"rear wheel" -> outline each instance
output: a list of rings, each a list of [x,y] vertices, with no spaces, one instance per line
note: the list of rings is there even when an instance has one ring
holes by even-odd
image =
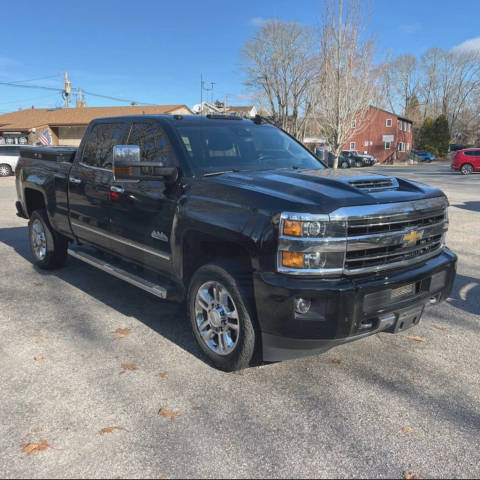
[[[343,169],[347,168],[349,167],[348,162],[343,161],[343,162],[340,163],[340,167]]]
[[[2,177],[6,177],[12,175],[12,169],[9,165],[5,164],[1,164],[0,167],[0,176]]]
[[[473,170],[473,168],[471,164],[470,164],[467,163],[462,165],[460,170],[463,175],[468,175],[472,174]]]
[[[42,209],[33,212],[30,218],[28,226],[30,248],[34,258],[34,263],[39,267],[43,269],[51,269],[63,266],[67,258],[67,254],[68,242],[66,238],[53,230],[49,222],[46,210]]]
[[[191,280],[188,295],[188,314],[194,336],[203,352],[207,355],[216,367],[226,371],[231,371],[243,369],[256,362],[254,358],[258,351],[258,337],[254,324],[253,302],[247,272],[234,263],[223,262],[212,264],[207,264],[198,269]]]

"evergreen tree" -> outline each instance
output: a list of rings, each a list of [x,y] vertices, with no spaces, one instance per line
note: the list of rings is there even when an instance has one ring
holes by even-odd
[[[436,154],[440,156],[447,156],[450,139],[450,134],[448,122],[446,116],[442,114],[437,117],[434,123],[434,133],[436,150]]]
[[[437,154],[435,133],[434,122],[431,117],[426,117],[425,121],[419,131],[417,142],[416,142],[419,149],[429,151],[435,154]]]

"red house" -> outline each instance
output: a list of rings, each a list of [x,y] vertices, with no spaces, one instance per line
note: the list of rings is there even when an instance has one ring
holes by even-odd
[[[404,158],[406,154],[412,147],[412,121],[376,107],[370,106],[364,115],[353,120],[351,125],[352,133],[350,138],[344,146],[344,150],[358,150],[359,152],[368,153],[376,157],[379,163],[388,162]]]

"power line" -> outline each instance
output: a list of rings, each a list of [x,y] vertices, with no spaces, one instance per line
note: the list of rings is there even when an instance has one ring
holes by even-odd
[[[24,83],[34,81],[44,80],[48,79],[57,78],[61,75],[58,72],[57,74],[44,77],[37,78],[24,80],[18,81],[10,81],[10,83],[14,83],[15,84],[20,83]]]
[[[20,88],[39,89],[47,90],[52,91],[61,92],[64,90],[60,88],[58,88],[42,86],[34,85],[21,85],[16,83],[8,82],[0,82],[0,85],[2,85]]]
[[[16,83],[10,82],[1,82],[0,80],[0,85],[9,86],[19,88],[38,89],[59,92],[57,93],[62,93],[63,89],[59,88],[49,87],[37,85],[21,85]],[[130,103],[135,103],[139,105],[149,105],[149,103],[144,102],[140,102],[133,100],[110,96],[105,95],[83,90],[84,93],[92,96],[121,102]]]
[[[133,100],[125,99],[117,97],[109,96],[95,93],[87,91],[82,89],[83,93],[86,94],[97,97],[116,101],[123,102],[131,103],[135,103],[139,105],[150,105],[150,103],[140,102]]]

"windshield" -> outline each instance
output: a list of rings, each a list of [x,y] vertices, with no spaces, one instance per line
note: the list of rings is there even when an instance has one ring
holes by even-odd
[[[323,164],[311,153],[279,129],[269,124],[256,124],[245,121],[220,124],[209,124],[207,119],[203,127],[197,124],[179,126],[178,131],[188,153],[195,167],[204,174],[227,171],[259,170],[284,168],[317,169],[325,168]]]

